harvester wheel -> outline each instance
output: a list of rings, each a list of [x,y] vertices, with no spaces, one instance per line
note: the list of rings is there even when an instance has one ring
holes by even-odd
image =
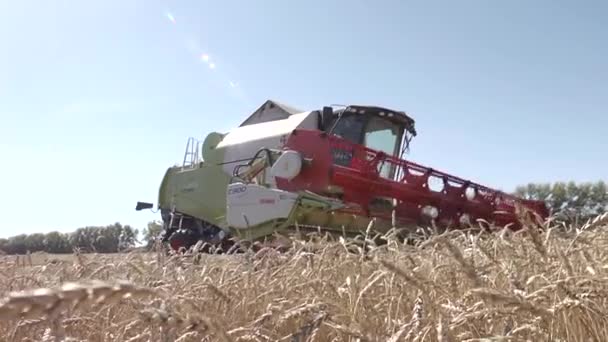
[[[169,243],[172,249],[179,252],[182,248],[187,250],[191,247],[196,244],[198,240],[196,234],[191,231],[182,229],[174,232],[169,238]]]

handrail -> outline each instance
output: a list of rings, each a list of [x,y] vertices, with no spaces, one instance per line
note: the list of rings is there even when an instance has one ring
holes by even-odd
[[[182,169],[191,168],[199,164],[201,160],[200,153],[200,148],[201,142],[191,136],[188,140],[185,151],[182,165]]]

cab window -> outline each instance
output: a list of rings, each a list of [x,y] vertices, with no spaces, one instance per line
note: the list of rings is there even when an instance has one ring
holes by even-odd
[[[399,127],[393,123],[385,119],[378,117],[371,117],[365,129],[364,142],[365,146],[372,149],[385,152],[386,154],[393,155],[395,154],[398,147],[398,140],[400,133]]]
[[[356,144],[362,144],[361,139],[366,120],[366,116],[362,115],[354,114],[347,114],[339,118],[335,127],[332,133],[344,139]]]
[[[394,155],[398,154],[399,144],[401,136],[401,130],[399,126],[383,118],[374,116],[370,118],[366,127],[364,137],[364,145],[369,148],[377,151],[381,151],[389,155]],[[380,165],[380,176],[387,178],[392,178],[394,173],[394,165],[385,163]]]

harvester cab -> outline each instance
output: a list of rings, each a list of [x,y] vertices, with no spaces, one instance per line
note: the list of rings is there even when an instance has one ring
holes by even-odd
[[[331,117],[331,122],[328,122],[327,132],[346,141],[397,157],[401,157],[408,151],[411,140],[416,136],[415,121],[405,113],[374,106],[367,106],[351,105],[333,112],[333,107],[323,107],[324,117]],[[386,177],[394,178],[394,171],[387,168],[382,171]],[[347,165],[351,159],[341,160],[336,156],[334,162],[340,165]]]

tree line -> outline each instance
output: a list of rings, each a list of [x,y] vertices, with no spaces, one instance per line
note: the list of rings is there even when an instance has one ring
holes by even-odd
[[[113,253],[125,251],[142,243],[144,247],[151,247],[155,240],[162,230],[162,225],[157,221],[152,221],[141,231],[130,226],[117,223],[106,226],[96,226],[79,228],[70,233],[62,233],[55,231],[47,233],[22,234],[8,238],[0,238],[0,253],[13,254],[22,254],[42,251],[50,253],[71,253],[76,249],[86,252]],[[604,181],[583,183],[567,182],[545,183],[535,183],[519,186],[515,189],[514,194],[523,198],[545,201],[555,219],[567,223],[582,223],[603,213],[608,212],[608,187]],[[138,237],[141,232],[142,236],[141,242]]]
[[[596,182],[591,182],[577,183],[573,182],[537,183],[530,183],[526,185],[518,186],[515,190],[514,194],[526,199],[540,200],[545,201],[554,219],[569,224],[580,224],[584,222],[608,211],[608,188],[605,182],[600,180]]]
[[[68,233],[62,233],[57,231],[53,231],[48,233],[22,234],[7,238],[0,239],[0,251],[9,254],[24,254],[28,252],[32,253],[41,251],[51,253],[73,253],[76,249],[86,252],[113,253],[124,251],[135,246],[138,242],[137,236],[140,231],[130,226],[116,223],[108,226],[95,226],[79,228],[72,232]]]

